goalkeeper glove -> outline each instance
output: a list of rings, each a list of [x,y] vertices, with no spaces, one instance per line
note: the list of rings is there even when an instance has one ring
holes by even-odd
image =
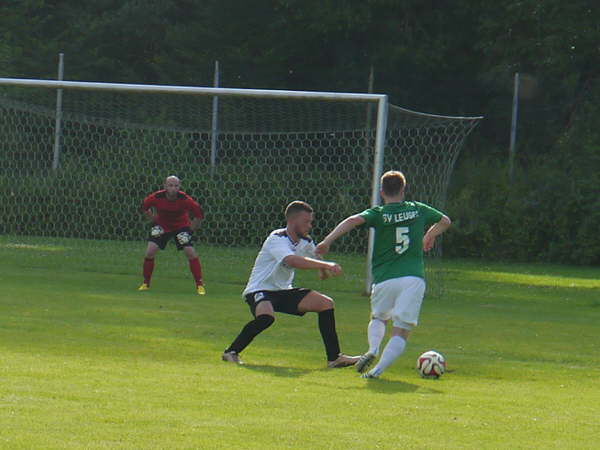
[[[152,237],[160,237],[164,232],[163,228],[159,225],[156,225],[151,228],[151,232],[150,233]]]
[[[191,232],[183,231],[185,232],[181,232],[176,235],[176,238],[180,245],[185,245],[191,242],[192,240],[192,234]]]

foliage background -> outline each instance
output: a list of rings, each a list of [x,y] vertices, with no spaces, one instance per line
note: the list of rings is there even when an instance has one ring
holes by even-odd
[[[372,0],[368,1],[302,0],[145,0],[80,2],[73,0],[4,0],[0,5],[0,77],[55,78],[57,53],[66,53],[66,79],[120,82],[195,85],[211,85],[214,60],[222,62],[222,86],[345,91],[365,91],[371,65],[375,71],[375,91],[389,94],[392,102],[411,109],[442,114],[487,116],[460,157],[446,208],[456,225],[446,241],[446,254],[492,258],[600,264],[600,238],[596,232],[600,211],[600,141],[597,127],[600,99],[600,7],[593,0],[530,0],[495,2],[476,0]],[[506,176],[513,74],[517,71],[522,78],[516,173],[510,182]]]

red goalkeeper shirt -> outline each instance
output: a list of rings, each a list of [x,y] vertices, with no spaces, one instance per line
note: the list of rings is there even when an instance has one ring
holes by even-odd
[[[199,204],[183,191],[179,191],[175,200],[171,200],[167,199],[166,190],[160,190],[147,196],[143,202],[143,211],[147,211],[154,207],[156,211],[156,223],[162,227],[165,232],[174,231],[181,228],[190,227],[191,223],[190,218],[190,214],[195,218],[203,219],[203,213]]]

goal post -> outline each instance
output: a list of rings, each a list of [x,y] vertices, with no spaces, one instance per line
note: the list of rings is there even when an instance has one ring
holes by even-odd
[[[320,238],[347,215],[379,203],[379,178],[386,168],[406,171],[412,197],[443,208],[450,173],[460,147],[480,118],[459,118],[425,115],[389,105],[387,95],[369,94],[174,86],[0,78],[0,187],[7,191],[22,190],[24,202],[11,197],[0,205],[0,234],[24,237],[28,236],[136,241],[143,239],[147,230],[136,207],[144,196],[158,188],[166,175],[177,174],[182,180],[184,189],[203,204],[207,216],[199,238],[204,245],[258,246],[270,229],[281,224],[283,207],[291,200],[304,199],[316,207],[315,237]],[[373,239],[362,230],[339,241],[336,251],[358,253],[372,250]],[[212,151],[212,100],[219,97],[219,152]],[[53,147],[57,119],[55,91],[62,90],[61,137],[58,152]],[[113,185],[127,179],[128,186],[121,191],[129,205],[115,209]],[[377,105],[375,114],[370,114],[364,104]],[[79,227],[63,219],[78,216]],[[39,208],[44,216],[43,222],[33,219]],[[77,183],[79,199],[73,196],[72,182]],[[370,272],[367,268],[365,287],[370,286]]]
[[[383,167],[385,152],[385,143],[387,130],[388,108],[387,100],[378,101],[377,116],[377,122],[376,141],[373,168],[373,174],[371,192],[371,207],[377,206],[380,202],[380,179],[383,172]],[[372,257],[374,249],[375,237],[374,229],[370,229],[368,235],[368,244],[366,258],[365,288],[364,293],[369,295],[372,283]]]

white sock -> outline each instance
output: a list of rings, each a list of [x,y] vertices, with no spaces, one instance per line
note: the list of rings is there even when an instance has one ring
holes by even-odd
[[[384,349],[380,359],[375,367],[369,372],[373,375],[378,376],[400,356],[404,352],[406,345],[405,339],[400,336],[393,336],[388,342]]]
[[[385,335],[386,327],[385,323],[378,319],[373,318],[369,323],[368,328],[368,333],[369,353],[377,355],[379,352],[379,348],[382,340]]]

